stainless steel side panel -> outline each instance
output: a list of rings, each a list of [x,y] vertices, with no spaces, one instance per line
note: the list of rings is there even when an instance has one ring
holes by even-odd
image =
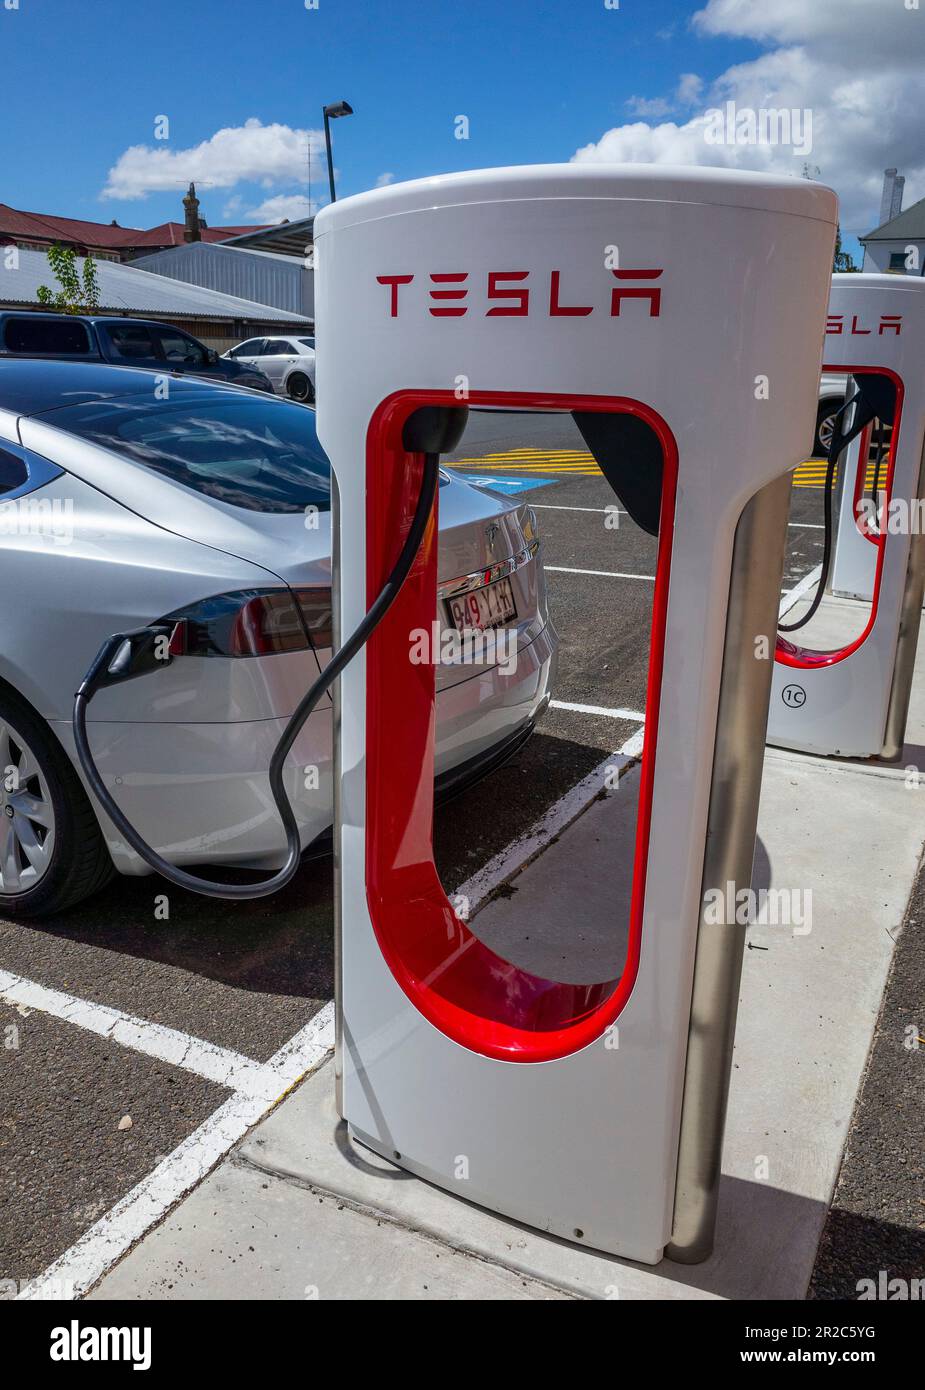
[[[887,760],[898,760],[901,756],[904,742],[925,587],[925,534],[921,532],[911,535],[905,585],[901,609],[893,675],[886,721],[882,757]],[[922,499],[925,494],[925,449],[923,454],[915,496]]]
[[[734,546],[708,820],[701,901],[710,888],[749,887],[751,881],[792,476],[787,473],[758,492],[746,506],[738,522]],[[665,1256],[685,1264],[703,1261],[712,1251],[721,1167],[721,1156],[746,929],[735,924],[713,925],[701,918],[698,931],[683,1099],[672,1237]],[[756,638],[767,637],[767,652],[757,656]]]
[[[337,1114],[343,1118],[343,1040],[342,939],[343,923],[341,878],[343,858],[341,841],[342,829],[341,802],[341,692],[339,678],[331,690],[333,706],[334,792],[333,796],[334,958],[335,1045],[334,1050],[335,1102]],[[336,473],[331,469],[332,629],[333,652],[341,646],[341,609],[340,578],[341,572],[340,495]]]

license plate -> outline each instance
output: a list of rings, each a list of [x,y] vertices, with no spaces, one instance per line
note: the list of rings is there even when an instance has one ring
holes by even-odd
[[[488,630],[504,626],[516,619],[517,613],[511,581],[505,578],[486,586],[452,598],[447,601],[450,618],[457,629],[462,630],[469,629]]]

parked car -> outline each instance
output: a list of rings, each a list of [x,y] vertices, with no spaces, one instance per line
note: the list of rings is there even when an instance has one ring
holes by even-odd
[[[302,402],[313,403],[315,398],[315,340],[313,336],[300,335],[249,339],[227,352],[225,358],[260,369],[271,381],[276,392]]]
[[[87,792],[76,757],[71,724],[73,694],[105,637],[164,619],[182,625],[184,655],[133,680],[100,689],[89,711],[88,735],[101,774],[142,836],[172,863],[274,869],[285,859],[284,833],[269,793],[268,770],[273,749],[299,699],[331,655],[330,467],[315,435],[313,410],[269,396],[191,380],[177,381],[166,400],[157,399],[149,372],[82,363],[0,361],[0,590],[6,597],[0,658],[0,912],[26,917],[62,910],[100,887],[114,870],[143,875],[148,867],[129,851]],[[438,630],[451,638],[437,673],[437,790],[449,791],[508,757],[528,737],[549,699],[558,656],[531,507],[442,475],[439,498]],[[333,802],[332,711],[329,701],[312,714],[292,751],[287,783],[306,847],[330,829]],[[481,660],[472,664],[452,640],[459,623],[486,628]]]
[[[835,418],[845,401],[847,386],[847,376],[827,373],[821,377],[816,425],[813,443],[813,457],[826,457],[831,444]]]
[[[19,357],[102,362],[201,377],[270,392],[273,388],[267,377],[255,366],[225,359],[183,330],[162,322],[120,317],[63,315],[47,312],[8,312],[0,312],[0,358]]]

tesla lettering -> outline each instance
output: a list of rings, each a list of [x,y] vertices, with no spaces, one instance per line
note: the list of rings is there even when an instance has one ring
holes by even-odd
[[[490,307],[470,305],[470,273],[465,271],[443,271],[429,273],[428,310],[430,315],[437,318],[462,317],[473,307],[487,317],[524,317],[535,311],[550,317],[587,317],[604,306],[573,301],[565,286],[563,271],[551,270],[548,279],[548,294],[542,292],[538,301],[529,284],[531,272],[523,269],[488,272],[485,287],[485,300]],[[657,280],[664,273],[661,268],[647,269],[610,269],[609,276],[621,283],[611,289],[609,300],[609,317],[621,317],[624,300],[644,300],[648,305],[648,317],[657,319],[661,314],[662,291],[660,286],[632,283]],[[400,288],[411,284],[416,278],[414,274],[377,275],[377,283],[387,287],[390,318],[399,318],[405,300]],[[544,307],[535,310],[537,302]]]
[[[852,336],[866,336],[873,333],[873,328],[863,326],[859,315],[852,315],[850,327],[845,327],[845,315],[836,314],[828,316],[826,329],[827,335],[837,335],[848,334]],[[899,336],[902,330],[902,315],[886,314],[881,314],[877,328],[877,336],[882,336],[891,331]]]

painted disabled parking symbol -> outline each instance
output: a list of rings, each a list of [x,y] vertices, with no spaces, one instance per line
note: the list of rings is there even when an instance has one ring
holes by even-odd
[[[804,705],[806,698],[806,692],[804,688],[798,685],[791,684],[784,688],[782,695],[783,702],[790,708],[798,708]]]

